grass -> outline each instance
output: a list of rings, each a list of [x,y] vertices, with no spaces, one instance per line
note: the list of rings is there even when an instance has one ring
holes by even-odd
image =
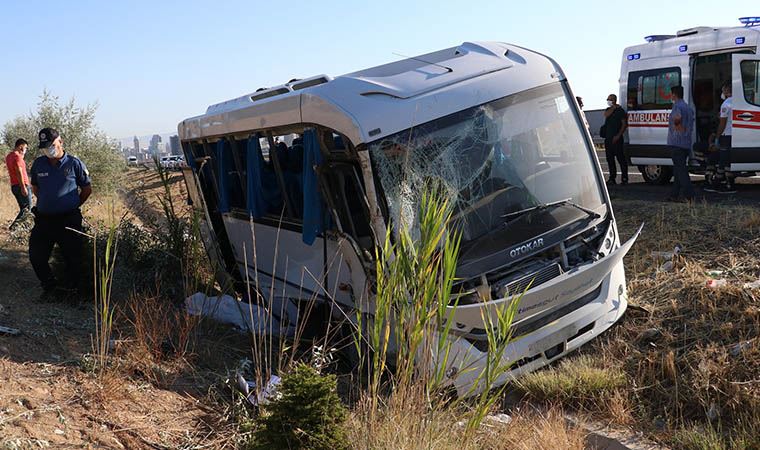
[[[627,389],[608,394],[596,409],[598,414],[610,416],[603,406],[622,393],[636,426],[658,440],[685,448],[732,448],[737,445],[736,436],[748,436],[746,430],[760,430],[760,384],[757,379],[760,367],[760,291],[744,289],[743,284],[760,278],[760,240],[757,236],[758,215],[755,208],[727,204],[663,205],[640,201],[627,201],[614,205],[622,236],[629,236],[647,214],[649,219],[640,238],[625,261],[631,307],[619,324],[580,351],[601,368],[613,363],[624,373],[630,385]],[[674,259],[673,270],[665,272],[656,270],[664,262],[652,256],[650,252],[672,250],[677,243],[683,246],[683,252]],[[713,270],[723,271],[717,277],[726,279],[726,287],[712,288],[705,286]],[[711,431],[695,443],[696,429]],[[541,379],[542,375],[535,374],[521,381]],[[753,445],[760,446],[756,432]]]
[[[625,373],[619,368],[609,367],[601,367],[598,360],[585,355],[562,359],[558,365],[547,369],[527,374],[516,381],[516,385],[523,391],[538,400],[556,402],[569,405],[583,405],[598,401],[625,387],[628,383]]]
[[[425,405],[415,401],[409,396],[399,395],[394,397],[377,412],[369,402],[361,402],[354,408],[349,419],[349,441],[353,443],[353,448],[360,450],[425,450],[429,449],[450,450],[465,450],[505,448],[514,449],[585,449],[585,431],[571,425],[564,419],[560,410],[551,409],[541,412],[529,408],[511,413],[509,424],[500,424],[487,419],[473,433],[469,432],[463,419],[465,412],[457,408],[443,408],[430,411]]]
[[[349,406],[348,433],[354,449],[433,448],[465,450],[480,448],[583,448],[585,433],[562,419],[565,411],[581,412],[614,424],[624,424],[674,448],[695,449],[760,448],[760,290],[743,289],[743,284],[760,278],[760,215],[755,208],[732,205],[666,205],[641,201],[621,201],[614,204],[622,239],[630,235],[645,217],[647,222],[641,237],[625,260],[631,306],[621,322],[574,354],[546,370],[527,375],[514,385],[537,409],[524,403],[508,404],[512,422],[507,426],[496,424],[484,415],[480,424],[468,430],[467,421],[472,417],[474,403],[458,402],[432,407],[426,390],[413,383],[389,396],[385,385],[379,389],[374,405],[361,391],[360,378],[343,377],[341,393]],[[230,445],[253,432],[255,411],[240,400],[240,395],[217,381],[228,378],[237,360],[250,355],[251,341],[214,324],[183,322],[185,316],[167,300],[164,289],[155,290],[155,268],[178,259],[165,253],[169,245],[160,243],[159,227],[147,226],[120,230],[119,253],[113,281],[114,305],[119,306],[113,329],[123,337],[123,347],[115,352],[117,372],[109,373],[103,390],[85,395],[89,401],[106,401],[121,378],[167,388],[181,382],[182,388],[195,393],[209,413],[209,422],[225,436],[218,445]],[[258,342],[261,348],[272,354],[286,348],[290,360],[309,356],[309,345],[289,346],[286,342]],[[678,243],[685,249],[674,261],[673,271],[657,272],[663,261],[651,256],[652,251],[669,251]],[[717,289],[705,287],[709,270],[720,270],[728,285]],[[15,202],[3,195],[0,205],[3,211],[15,211]],[[213,385],[224,388],[207,397],[197,393]],[[159,280],[176,285],[180,294],[189,284],[179,280]],[[262,356],[274,367],[288,369],[269,354]],[[488,414],[499,411],[498,402],[481,410]],[[96,201],[91,206],[101,218],[106,216]]]

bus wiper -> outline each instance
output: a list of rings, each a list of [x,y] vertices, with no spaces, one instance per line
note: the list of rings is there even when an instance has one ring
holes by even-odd
[[[599,214],[592,210],[576,203],[572,202],[571,198],[565,199],[547,203],[541,203],[537,205],[517,211],[505,214],[500,217],[507,219],[513,217],[518,218],[524,214],[539,210],[543,210],[557,206],[564,205],[573,207],[584,212],[593,219],[601,217]],[[514,219],[512,221],[508,220],[505,224],[506,225],[510,224]]]

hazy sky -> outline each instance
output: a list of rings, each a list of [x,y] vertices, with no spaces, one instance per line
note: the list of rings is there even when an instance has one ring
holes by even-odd
[[[179,120],[202,113],[208,105],[286,81],[322,73],[333,76],[399,59],[394,53],[412,56],[474,40],[496,40],[517,44],[553,56],[564,69],[576,94],[583,97],[587,109],[601,107],[608,93],[616,91],[623,47],[642,42],[645,35],[673,33],[679,29],[700,25],[734,26],[739,16],[760,15],[760,4],[742,7],[712,0],[665,2],[637,1],[502,0],[498,1],[450,0],[365,2],[359,1],[131,1],[127,2],[0,0],[0,43],[3,65],[0,75],[0,123],[30,111],[44,88],[66,100],[74,95],[79,103],[99,102],[98,125],[113,138],[175,130]]]

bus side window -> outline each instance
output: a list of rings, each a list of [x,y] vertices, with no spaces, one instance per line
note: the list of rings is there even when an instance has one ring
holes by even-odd
[[[232,137],[225,138],[225,149],[223,153],[225,174],[227,178],[227,191],[229,207],[237,209],[246,209],[244,193],[244,184],[239,172],[240,168],[237,162],[236,150],[236,143]]]
[[[364,188],[357,171],[352,165],[344,163],[338,163],[329,167],[329,171],[327,177],[332,203],[336,210],[342,231],[354,237],[361,247],[369,249],[373,244],[372,234],[369,222],[369,216],[365,199]]]
[[[265,215],[278,222],[283,212],[284,204],[282,195],[271,159],[269,142],[266,137],[251,136],[250,138],[239,141],[241,152],[245,154],[245,157],[241,159],[247,166],[248,150],[248,144],[250,139],[258,139],[260,151],[258,155],[254,155],[258,160],[259,165],[261,169],[261,178],[262,196],[266,206]],[[246,170],[246,181],[248,175]]]
[[[302,181],[303,165],[303,141],[300,135],[294,134],[275,136],[275,150],[271,153],[271,157],[276,157],[282,170],[285,186],[294,216],[290,218],[299,222],[303,220],[303,185]]]

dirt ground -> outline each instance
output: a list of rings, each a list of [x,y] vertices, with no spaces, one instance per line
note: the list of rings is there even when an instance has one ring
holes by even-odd
[[[41,290],[29,263],[24,240],[13,239],[7,230],[17,208],[8,188],[7,174],[0,176],[0,295],[0,325],[22,330],[19,336],[0,335],[0,448],[88,448],[175,448],[212,442],[209,411],[199,400],[199,392],[190,393],[181,385],[163,389],[149,383],[124,377],[98,376],[88,368],[87,354],[92,353],[91,337],[95,328],[92,304],[43,303],[39,300]],[[132,213],[132,221],[139,223],[157,219],[161,215],[155,194],[163,188],[154,170],[130,169],[128,187],[116,201],[95,194],[84,210],[86,221],[106,220],[112,205],[115,216],[120,216],[128,208]],[[171,182],[181,197],[183,188],[180,177],[176,174]]]

